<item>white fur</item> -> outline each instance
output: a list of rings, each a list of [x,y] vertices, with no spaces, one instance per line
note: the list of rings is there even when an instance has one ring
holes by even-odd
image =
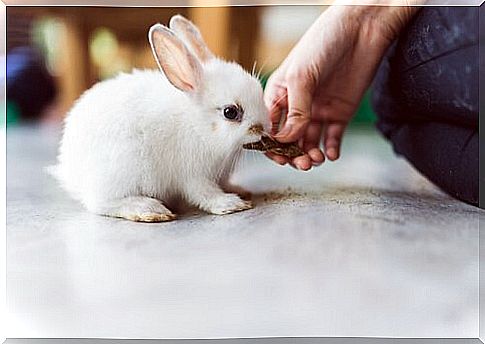
[[[248,128],[256,124],[268,126],[261,85],[257,80],[243,70],[239,65],[213,58],[202,65],[202,84],[197,92],[185,93],[175,88],[159,70],[135,70],[129,74],[123,73],[112,79],[98,83],[81,96],[66,117],[64,130],[54,174],[69,193],[84,204],[87,209],[98,214],[148,221],[153,218],[153,214],[172,215],[166,206],[172,198],[182,198],[206,211],[217,214],[224,214],[249,208],[250,204],[240,199],[237,195],[224,193],[220,184],[230,171],[233,161],[241,151],[243,143],[259,140],[260,134],[248,134]],[[239,123],[228,121],[223,117],[221,107],[238,102],[244,109],[243,121]]]

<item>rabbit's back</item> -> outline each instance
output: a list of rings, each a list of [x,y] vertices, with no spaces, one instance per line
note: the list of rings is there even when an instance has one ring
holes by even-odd
[[[65,126],[58,159],[57,176],[65,188],[89,208],[94,201],[106,198],[117,198],[142,192],[157,194],[164,191],[164,184],[170,183],[169,169],[165,165],[168,158],[164,156],[176,150],[176,139],[173,135],[185,96],[172,87],[159,71],[135,71],[129,74],[121,74],[114,78],[97,84],[83,94],[69,113],[65,121]]]

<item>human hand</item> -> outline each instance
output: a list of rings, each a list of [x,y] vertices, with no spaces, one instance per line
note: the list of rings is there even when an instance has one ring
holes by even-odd
[[[270,158],[280,164],[289,163],[300,170],[308,170],[313,165],[319,165],[325,160],[325,156],[331,161],[339,158],[342,138],[345,129],[357,108],[363,95],[373,78],[380,60],[390,44],[418,8],[414,7],[360,6],[330,6],[306,32],[281,65],[269,78],[265,91],[265,101],[269,110],[273,136],[280,142],[293,142],[297,141],[306,154],[291,160],[283,156],[267,153]],[[319,147],[323,142],[324,152]]]

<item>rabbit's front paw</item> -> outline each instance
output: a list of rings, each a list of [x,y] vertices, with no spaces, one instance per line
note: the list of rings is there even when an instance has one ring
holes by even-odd
[[[252,197],[252,193],[239,186],[233,184],[227,183],[222,186],[223,190],[227,193],[237,194],[238,196],[244,200],[249,201],[250,201]]]
[[[212,202],[209,212],[213,214],[221,215],[228,214],[245,210],[252,208],[252,202],[243,200],[234,194],[224,194],[224,195],[216,197]]]

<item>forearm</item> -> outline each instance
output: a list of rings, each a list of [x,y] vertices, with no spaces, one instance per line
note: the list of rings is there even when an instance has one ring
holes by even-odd
[[[426,1],[427,0],[368,0],[373,5],[351,5],[354,0],[338,0],[324,12],[322,16],[330,15],[339,17],[344,22],[354,22],[359,23],[360,31],[374,41],[380,41],[384,44],[392,42],[405,27]],[[408,2],[410,6],[400,6]],[[327,19],[322,18],[324,22]]]

